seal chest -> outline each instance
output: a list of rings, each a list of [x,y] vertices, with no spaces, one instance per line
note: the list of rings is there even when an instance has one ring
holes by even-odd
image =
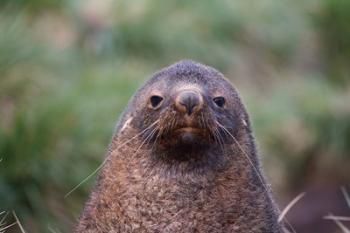
[[[160,70],[138,90],[128,105],[119,122],[108,151],[105,163],[100,173],[97,184],[86,204],[77,226],[75,232],[227,232],[282,232],[277,220],[278,211],[274,204],[265,180],[260,170],[260,163],[257,155],[247,112],[236,90],[222,74],[213,68],[191,61],[184,60]]]

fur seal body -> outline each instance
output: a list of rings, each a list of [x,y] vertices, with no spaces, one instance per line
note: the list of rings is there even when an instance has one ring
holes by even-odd
[[[216,233],[233,232],[283,232],[277,220],[278,213],[262,173],[252,134],[248,115],[236,90],[222,74],[213,68],[185,59],[158,72],[138,90],[128,105],[120,120],[110,146],[96,186],[86,204],[77,226],[75,232],[101,233],[108,232],[170,232],[203,233],[212,232]]]

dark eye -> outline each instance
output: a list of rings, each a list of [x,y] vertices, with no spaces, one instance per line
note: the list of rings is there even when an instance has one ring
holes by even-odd
[[[223,107],[225,104],[225,98],[223,97],[215,97],[213,100],[218,107]]]
[[[152,107],[155,108],[159,106],[163,99],[162,97],[155,95],[153,96],[151,96],[150,101]]]

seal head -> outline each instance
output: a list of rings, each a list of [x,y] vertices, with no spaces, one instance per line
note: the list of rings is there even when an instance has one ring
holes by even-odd
[[[186,161],[193,163],[211,160],[211,167],[225,157],[219,158],[218,151],[225,151],[226,145],[232,144],[233,137],[237,136],[238,127],[245,127],[241,122],[248,122],[247,115],[235,89],[225,77],[216,70],[191,61],[185,60],[164,69],[154,75],[137,93],[130,104],[133,111],[124,121],[132,116],[132,124],[140,132],[145,146],[152,151],[153,159],[163,159],[163,162]],[[217,157],[214,161],[212,157]]]

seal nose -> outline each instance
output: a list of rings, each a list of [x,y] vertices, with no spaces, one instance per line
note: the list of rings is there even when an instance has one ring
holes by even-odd
[[[193,114],[192,113],[197,111],[200,110],[200,109],[202,105],[202,98],[200,94],[196,91],[188,90],[184,91],[183,91],[178,94],[175,101],[176,108],[181,112],[186,113],[189,115]]]

